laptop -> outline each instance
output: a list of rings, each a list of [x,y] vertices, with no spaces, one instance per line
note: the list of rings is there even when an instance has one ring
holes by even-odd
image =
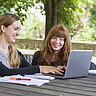
[[[88,75],[88,71],[91,63],[91,59],[93,54],[93,50],[71,50],[69,57],[69,58],[66,70],[64,75],[62,76],[58,75],[54,75],[52,74],[50,75],[56,78],[64,79],[73,78],[84,77]]]

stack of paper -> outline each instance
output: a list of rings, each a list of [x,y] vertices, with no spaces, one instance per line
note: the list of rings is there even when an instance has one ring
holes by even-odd
[[[96,74],[96,70],[90,70],[89,69],[88,74]]]
[[[6,82],[6,83],[17,83],[17,84],[24,84],[24,85],[36,85],[36,86],[40,86],[46,83],[49,83],[50,81],[49,80],[53,80],[53,79],[56,79],[54,77],[50,77],[50,76],[45,76],[41,74],[42,73],[34,74],[34,75],[25,75],[25,76],[21,76],[21,75],[5,76],[5,77],[2,77],[0,78],[0,82]],[[10,79],[10,78],[15,78],[15,79]],[[38,80],[37,78],[39,78]],[[50,79],[48,80],[48,79]],[[47,80],[46,80],[47,79]]]
[[[51,76],[46,76],[41,73],[37,73],[33,75],[25,75],[25,77],[28,77],[40,79],[44,79],[45,81],[45,79],[50,80],[54,80],[56,78]]]

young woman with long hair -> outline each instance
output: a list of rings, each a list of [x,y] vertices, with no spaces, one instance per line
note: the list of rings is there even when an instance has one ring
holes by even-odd
[[[5,13],[4,15],[0,16],[0,76],[16,75],[21,74],[19,75],[32,74],[41,72],[44,73],[55,73],[55,72],[62,75],[62,70],[58,69],[54,68],[56,67],[46,66],[30,66],[32,65],[28,63],[25,59],[21,52],[18,51],[13,45],[14,42],[15,44],[16,37],[20,34],[19,32],[21,28],[20,18],[17,15],[9,13]]]
[[[71,48],[70,37],[69,38],[69,33],[66,27],[60,24],[57,25],[55,25],[49,32],[46,38],[44,43],[44,47],[39,51],[35,52],[32,62],[32,65],[41,65],[45,66],[43,65],[50,66],[56,66],[54,67],[59,66],[65,66],[66,68],[68,60]]]

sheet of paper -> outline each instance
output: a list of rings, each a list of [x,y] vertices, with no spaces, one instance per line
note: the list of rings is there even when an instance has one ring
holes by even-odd
[[[96,70],[90,70],[89,69],[88,74],[96,74]]]
[[[33,75],[25,75],[25,77],[28,77],[41,79],[54,80],[55,78],[56,77],[49,76],[45,76],[45,75],[41,73],[37,73]]]
[[[14,76],[10,76],[0,77],[0,82],[13,83],[21,84],[28,85],[33,85],[40,86],[44,84],[45,83],[49,83],[51,81],[47,80],[43,80],[34,78],[30,78],[32,79],[32,81],[22,80],[12,80],[8,79],[11,77],[20,78],[24,78],[28,79],[29,78],[24,76],[18,75],[12,75]]]

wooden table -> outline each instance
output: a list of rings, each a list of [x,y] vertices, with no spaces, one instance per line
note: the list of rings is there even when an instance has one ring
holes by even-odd
[[[60,79],[56,79],[47,84],[45,84],[41,86],[28,86],[16,84],[2,83],[0,83],[0,96],[96,96],[96,75],[88,75],[88,76],[83,78],[69,79],[64,80]]]

